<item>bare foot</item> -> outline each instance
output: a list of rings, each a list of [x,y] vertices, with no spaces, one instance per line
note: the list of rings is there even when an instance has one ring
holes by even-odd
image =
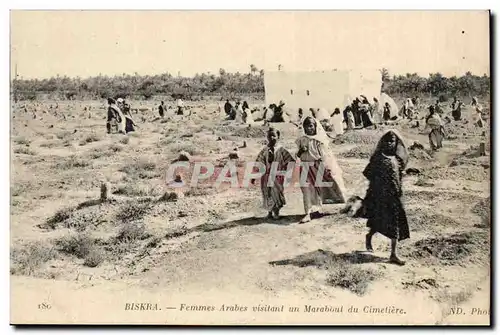
[[[371,237],[370,239],[367,235],[366,238],[366,243],[365,241],[366,250],[369,252],[373,252],[373,248],[371,242]]]
[[[300,224],[306,223],[311,221],[311,218],[309,214],[305,215],[299,223]]]
[[[268,219],[273,219],[274,217],[273,218],[273,213],[274,212],[270,211],[267,216]]]
[[[391,263],[402,266],[405,265],[405,261],[404,261],[400,259],[395,255],[393,255],[395,254],[391,255],[389,260],[390,262]]]
[[[279,213],[279,209],[274,209],[273,212],[273,217],[276,221],[277,220],[281,218]]]

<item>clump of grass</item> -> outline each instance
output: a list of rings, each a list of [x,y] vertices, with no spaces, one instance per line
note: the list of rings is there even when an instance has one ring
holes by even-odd
[[[55,166],[56,169],[69,170],[75,168],[81,168],[90,166],[91,164],[89,161],[79,158],[73,155],[68,159],[66,159],[61,162],[56,163]]]
[[[347,151],[343,152],[340,153],[339,156],[345,158],[369,159],[371,156],[373,152],[374,148],[372,145],[365,144],[361,144]]]
[[[154,189],[155,188],[150,187],[146,185],[139,185],[135,183],[129,183],[127,184],[118,186],[118,188],[112,194],[116,194],[128,196],[152,196],[157,195]]]
[[[10,189],[11,191],[11,196],[19,196],[28,191],[29,191],[30,187],[29,188],[30,184],[26,183],[17,183],[13,185],[12,185]]]
[[[72,136],[73,134],[72,132],[68,131],[57,132],[56,137],[60,140],[69,140],[68,138]]]
[[[134,221],[141,220],[148,212],[150,208],[151,204],[149,203],[143,203],[133,200],[123,205],[118,211],[116,215],[116,219],[121,222],[126,223]]]
[[[198,146],[192,143],[187,143],[185,142],[181,143],[176,143],[171,145],[169,150],[173,153],[179,153],[183,151],[187,152],[191,155],[198,155],[204,153],[199,148],[204,146],[198,145],[200,146]]]
[[[200,196],[204,196],[209,195],[214,193],[216,191],[211,187],[192,187],[194,188],[190,188],[185,194],[186,197]]]
[[[366,129],[362,130],[358,130],[345,132],[344,134],[340,135],[335,138],[334,143],[339,144],[347,143],[350,144],[362,144],[371,145],[373,149],[374,147],[382,136],[383,132],[382,130],[371,130]]]
[[[131,243],[138,240],[141,240],[148,237],[148,235],[146,232],[145,225],[141,223],[128,222],[121,227],[119,232],[116,237],[116,240],[120,242]]]
[[[109,147],[109,151],[112,152],[121,152],[123,150],[123,146],[116,144],[111,144]]]
[[[334,266],[330,267],[327,282],[330,285],[346,289],[360,296],[364,295],[367,291],[369,284],[380,276],[378,273],[368,268],[364,268],[359,265],[354,265],[347,262],[337,262]]]
[[[16,247],[11,250],[11,273],[18,275],[33,275],[39,267],[48,261],[53,259],[56,257],[57,253],[53,246],[49,244],[39,241],[31,242],[26,245],[20,247]]]
[[[61,223],[70,218],[73,214],[75,210],[74,208],[66,207],[68,208],[64,208],[57,211],[56,212],[53,216],[46,220],[45,225],[43,225],[43,228],[46,228],[55,229],[59,223]]]
[[[127,145],[129,143],[130,139],[128,136],[126,137],[124,137],[119,140],[119,142],[125,145]]]
[[[58,142],[56,141],[50,141],[40,144],[40,147],[45,148],[53,148],[58,146]]]
[[[92,267],[97,267],[106,259],[104,251],[100,248],[92,248],[84,259],[84,261],[83,265],[85,266]]]
[[[26,139],[27,138],[20,136],[22,137],[18,137],[13,140],[14,142],[15,143],[19,145],[24,145],[29,146],[31,142],[30,140]]]
[[[31,156],[36,155],[36,152],[27,147],[18,147],[14,149],[14,153],[18,154],[33,155]]]
[[[94,228],[101,224],[103,218],[96,212],[75,212],[63,221],[63,225],[65,228],[74,229],[81,232],[86,230],[90,227]]]
[[[88,143],[97,142],[101,140],[101,138],[95,133],[90,133],[92,134],[87,134],[80,142],[80,146],[83,146],[87,144]]]
[[[127,173],[129,175],[142,179],[150,179],[159,177],[161,175],[156,171],[156,163],[149,161],[141,160],[125,165],[118,171]]]
[[[82,259],[88,256],[92,252],[95,247],[95,240],[87,233],[80,233],[76,234],[72,234],[68,235],[56,240],[56,245],[60,251],[69,255],[72,255]]]

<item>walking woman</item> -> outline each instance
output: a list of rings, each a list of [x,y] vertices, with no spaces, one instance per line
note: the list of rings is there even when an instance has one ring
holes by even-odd
[[[303,196],[305,215],[300,223],[310,222],[311,218],[311,214],[319,214],[319,210],[323,203],[327,202],[337,204],[346,202],[344,182],[341,169],[329,146],[329,138],[320,123],[314,118],[309,116],[304,119],[301,130],[302,134],[296,141],[298,148],[297,156],[301,161],[300,171],[301,189]],[[331,183],[331,186],[322,186],[321,181],[325,183]],[[304,172],[306,163],[308,169]],[[318,178],[322,179],[317,182]]]
[[[429,140],[430,148],[435,151],[442,148],[442,142],[445,135],[444,126],[442,121],[439,115],[435,113],[435,109],[432,104],[429,108],[429,114],[426,119],[426,128],[430,128],[431,130],[429,134]]]
[[[399,265],[406,264],[396,254],[397,242],[410,238],[410,233],[406,214],[402,200],[402,174],[408,162],[408,154],[406,146],[400,134],[394,130],[389,130],[382,136],[377,145],[376,149],[363,173],[365,177],[369,180],[369,187],[363,203],[367,219],[367,226],[370,230],[366,236],[366,250],[373,252],[372,241],[373,234],[379,233],[391,240],[391,247],[390,262]]]

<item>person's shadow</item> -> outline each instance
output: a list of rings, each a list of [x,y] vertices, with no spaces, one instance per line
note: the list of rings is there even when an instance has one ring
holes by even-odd
[[[275,266],[293,265],[299,267],[305,267],[312,266],[320,268],[327,267],[333,263],[345,262],[353,264],[374,263],[387,263],[388,259],[380,257],[364,251],[356,251],[345,253],[336,254],[328,250],[318,249],[318,250],[300,255],[293,258],[269,262],[270,265]]]

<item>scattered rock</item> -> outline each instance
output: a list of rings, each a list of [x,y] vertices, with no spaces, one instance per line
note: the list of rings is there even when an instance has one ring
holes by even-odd
[[[409,175],[417,175],[421,173],[419,169],[415,168],[409,168],[406,170],[406,174]]]
[[[421,149],[423,150],[424,148],[424,146],[420,143],[417,141],[415,141],[409,148],[410,150]]]
[[[167,192],[159,198],[158,201],[174,202],[178,200],[179,197],[177,193],[173,192]]]
[[[178,217],[187,217],[188,215],[188,214],[182,211],[179,211],[178,213]]]

